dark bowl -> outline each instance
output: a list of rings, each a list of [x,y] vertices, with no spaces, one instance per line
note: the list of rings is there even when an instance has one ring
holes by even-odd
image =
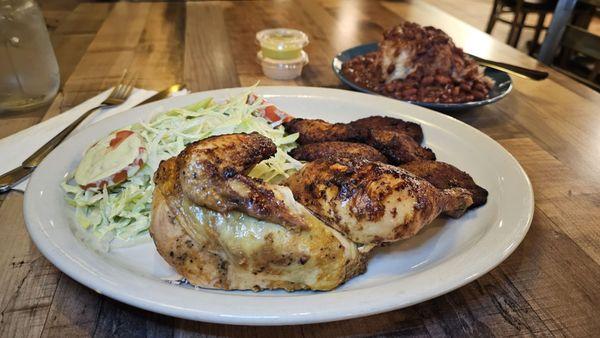
[[[486,66],[483,73],[494,81],[494,85],[491,89],[487,98],[483,100],[460,103],[434,103],[414,101],[405,101],[442,112],[447,112],[464,110],[493,103],[505,97],[512,90],[512,82],[510,77],[507,73],[487,67]],[[378,43],[375,42],[354,47],[346,50],[336,55],[332,62],[332,68],[339,79],[345,84],[353,89],[358,91],[378,95],[382,95],[360,86],[347,79],[341,72],[343,63],[357,56],[363,55],[378,50]]]

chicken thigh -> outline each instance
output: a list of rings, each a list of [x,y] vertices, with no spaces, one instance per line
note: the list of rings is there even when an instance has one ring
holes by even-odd
[[[289,188],[264,182],[246,175],[254,165],[275,153],[275,145],[268,139],[256,133],[215,136],[191,144],[178,156],[162,162],[154,177],[155,187],[150,232],[160,255],[193,285],[230,290],[237,289],[275,289],[298,290],[302,289],[325,290],[333,289],[351,277],[364,271],[365,260],[355,244],[311,214],[304,206],[295,201]]]
[[[439,190],[426,181],[400,168],[379,162],[341,158],[335,159],[323,159],[308,163],[298,172],[290,177],[287,182],[296,199],[328,224],[337,229],[358,244],[373,245],[400,240],[413,236],[424,226],[432,221],[443,212],[454,214],[464,212],[473,202],[471,193],[461,188]]]

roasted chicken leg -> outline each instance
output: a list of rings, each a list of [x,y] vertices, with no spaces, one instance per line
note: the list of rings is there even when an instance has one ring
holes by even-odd
[[[156,187],[154,192],[152,222],[150,232],[160,255],[193,285],[230,290],[243,289],[330,290],[364,270],[364,258],[355,244],[311,214],[305,207],[295,201],[289,188],[266,183],[246,175],[255,164],[275,153],[275,145],[268,139],[256,133],[216,136],[191,144],[177,157],[162,162],[154,177]]]
[[[424,226],[429,223],[441,213],[460,214],[473,203],[471,193],[461,188],[439,190],[426,181],[400,168],[379,162],[341,158],[334,159],[330,158],[307,163],[300,171],[290,177],[287,182],[296,199],[328,224],[342,232],[354,242],[367,245],[375,245],[387,242],[392,242],[413,236]]]

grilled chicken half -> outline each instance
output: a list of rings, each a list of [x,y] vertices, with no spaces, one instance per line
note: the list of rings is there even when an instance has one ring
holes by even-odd
[[[264,182],[246,175],[253,166],[276,152],[276,147],[268,138],[253,133],[216,136],[188,145],[181,154],[161,163],[154,177],[156,187],[154,192],[152,222],[150,232],[160,255],[192,284],[203,287],[229,290],[238,289],[284,289],[289,291],[302,289],[323,290],[333,289],[351,277],[364,271],[364,258],[355,244],[311,214],[305,207],[295,201],[289,188]]]
[[[386,242],[392,242],[414,236],[422,227],[431,222],[441,213],[462,214],[473,202],[471,193],[461,188],[439,190],[426,181],[400,168],[379,162],[341,158],[329,158],[308,163],[298,172],[290,177],[287,182],[296,199],[328,224],[342,232],[354,242],[366,245],[376,245]]]

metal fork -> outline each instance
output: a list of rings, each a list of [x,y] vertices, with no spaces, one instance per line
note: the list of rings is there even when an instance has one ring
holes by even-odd
[[[127,71],[125,69],[118,83],[114,88],[107,99],[106,99],[98,106],[91,109],[86,112],[51,139],[23,162],[20,167],[14,169],[0,176],[0,193],[10,190],[12,185],[16,184],[20,180],[30,174],[53,149],[57,146],[84,120],[95,111],[99,108],[119,105],[125,102],[132,93],[137,77],[136,75],[128,76]]]

